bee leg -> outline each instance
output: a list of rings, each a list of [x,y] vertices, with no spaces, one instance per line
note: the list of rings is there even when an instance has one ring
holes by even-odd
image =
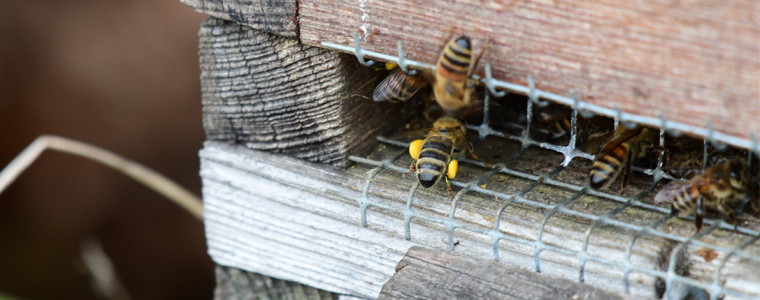
[[[701,229],[703,222],[703,218],[701,214],[698,214],[695,218],[696,233],[699,233]]]
[[[448,177],[444,177],[448,194],[451,198],[453,198],[451,185],[450,184]]]
[[[621,184],[621,189],[620,194],[622,195],[625,191],[632,175],[632,163],[633,159],[631,156],[632,153],[628,152],[626,164],[623,170],[622,169],[623,175],[623,176]]]
[[[467,78],[470,78],[473,72],[477,66],[479,61],[482,56],[484,52],[489,46],[492,40],[490,37],[486,42],[484,46],[482,47],[480,52],[472,62],[472,64],[467,74]]]
[[[671,162],[671,156],[670,152],[667,152],[665,158],[665,164],[666,170],[672,171],[673,166]],[[670,172],[668,173],[673,173],[671,172]]]
[[[726,215],[729,220],[734,226],[734,230],[736,231],[738,227],[738,225],[737,220],[733,211],[723,203],[721,203],[717,205],[717,209],[722,213]]]
[[[403,174],[403,178],[404,177],[414,172],[415,170],[416,172],[416,160],[414,160],[411,165],[410,168],[409,172]]]
[[[644,141],[640,141],[639,144],[640,145],[644,147],[653,149],[659,151],[667,151],[667,149],[665,147],[658,145],[653,144],[652,142]]]
[[[629,178],[629,173],[627,170],[623,170],[623,177],[621,181],[621,184],[620,195],[623,195],[627,187],[628,182]]]
[[[751,193],[751,197],[749,201],[749,207],[756,217],[760,217],[760,198],[758,195],[758,191],[753,187],[750,188]]]
[[[469,148],[469,152],[472,157],[477,160],[478,158],[474,153],[474,148],[472,143],[467,140],[466,139],[467,145]]]
[[[472,88],[481,84],[481,83],[483,76],[478,77],[480,78],[474,80],[468,79],[466,83],[466,88]]]
[[[695,219],[696,233],[699,233],[702,227],[703,223],[703,206],[702,208],[703,200],[703,196],[700,196],[697,200],[695,211]]]
[[[754,198],[750,200],[750,204],[749,206],[753,213],[754,213],[755,217],[760,217],[760,198],[754,197]]]

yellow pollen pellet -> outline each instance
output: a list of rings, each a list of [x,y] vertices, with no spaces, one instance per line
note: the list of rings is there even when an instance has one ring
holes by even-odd
[[[449,164],[447,172],[447,176],[450,180],[451,179],[455,178],[457,172],[458,166],[458,161],[456,160],[451,160],[451,161]]]
[[[411,157],[415,159],[415,160],[418,159],[420,151],[422,147],[424,140],[419,139],[421,140],[416,140],[410,143],[409,148],[409,152]]]

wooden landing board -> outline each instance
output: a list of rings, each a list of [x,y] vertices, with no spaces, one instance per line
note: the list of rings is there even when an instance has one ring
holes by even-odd
[[[624,112],[656,118],[655,111],[660,110],[667,119],[704,128],[706,117],[711,117],[716,130],[747,139],[751,129],[760,134],[760,38],[760,2],[752,0],[722,1],[707,0],[687,1],[591,1],[474,1],[466,0],[444,1],[380,0],[303,0],[299,2],[300,38],[305,43],[313,45],[329,42],[353,46],[352,33],[359,32],[363,48],[395,56],[397,40],[402,40],[408,58],[434,65],[442,47],[448,39],[460,35],[471,36],[477,52],[488,38],[493,40],[481,61],[490,63],[496,79],[527,86],[527,75],[533,75],[538,89],[566,96],[574,89],[580,100],[610,108],[617,106]]]
[[[381,287],[394,273],[395,267],[409,248],[417,245],[448,252],[448,234],[444,224],[433,220],[447,220],[452,201],[440,187],[417,191],[413,207],[416,216],[411,223],[411,240],[404,239],[404,208],[413,179],[401,177],[396,171],[381,171],[372,181],[368,196],[375,202],[392,210],[370,207],[368,211],[368,227],[362,227],[357,200],[372,168],[362,164],[342,169],[215,142],[207,142],[200,153],[207,239],[210,255],[215,262],[341,294],[375,298],[379,295]],[[507,200],[472,192],[463,196],[456,209],[455,222],[485,231],[492,228],[499,209]],[[542,243],[579,252],[591,221],[560,212],[547,221],[542,239]],[[547,210],[529,205],[512,204],[506,207],[501,217],[499,230],[505,234],[528,241],[535,240]],[[628,246],[635,232],[610,225],[602,225],[593,230],[589,240],[588,255],[603,258],[624,265]],[[647,235],[635,241],[630,262],[635,266],[651,270],[664,270],[674,246],[672,241]],[[493,243],[489,235],[459,228],[454,231],[455,253],[481,259],[493,259]],[[545,250],[541,254],[541,275],[577,280],[579,273],[578,256]],[[590,261],[585,268],[585,283],[613,292],[623,293],[622,269]],[[500,264],[535,271],[535,250],[532,246],[502,239],[498,244]],[[730,260],[723,269],[725,285],[752,294],[757,278],[745,274],[753,272],[738,260]],[[719,258],[707,263],[690,249],[679,262],[689,262],[678,269],[694,270],[695,277],[709,281],[725,252],[718,252]],[[546,172],[556,155],[530,150],[513,165],[514,169],[534,172]],[[547,204],[560,203],[572,196],[573,192],[541,184],[524,197]],[[585,196],[568,205],[569,209],[601,216],[620,204]],[[531,181],[497,173],[483,184],[489,189],[509,193],[525,188]],[[612,219],[645,226],[661,218],[661,214],[637,208],[627,208]],[[630,280],[632,296],[655,297],[655,277],[634,271]],[[745,241],[747,237],[719,230],[701,240],[731,248]],[[693,233],[693,225],[687,220],[672,219],[656,229],[687,237]],[[569,182],[587,179],[588,166],[573,164],[558,177]],[[488,170],[461,163],[457,180],[468,182]],[[372,155],[372,159],[381,160],[406,150],[389,146],[379,146]],[[406,167],[410,159],[403,154],[396,165]],[[629,189],[640,189],[643,184],[634,182]],[[752,245],[749,250],[756,255],[760,246]],[[504,151],[513,151],[509,146],[497,146]],[[490,159],[486,154],[477,152],[481,159]]]
[[[384,285],[378,300],[403,299],[512,299],[532,300],[538,299],[628,299],[622,296],[565,279],[549,278],[528,270],[513,268],[497,263],[492,260],[477,259],[446,251],[438,251],[416,246],[410,249],[396,267],[396,274]]]

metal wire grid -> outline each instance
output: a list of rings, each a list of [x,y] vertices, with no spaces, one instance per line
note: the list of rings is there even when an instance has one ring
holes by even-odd
[[[614,117],[616,128],[620,124],[632,128],[639,124],[660,127],[660,144],[664,145],[666,135],[679,136],[679,131],[705,136],[705,166],[709,145],[721,149],[725,147],[721,142],[749,149],[749,161],[752,162],[752,152],[758,152],[758,146],[753,133],[751,142],[715,132],[707,119],[707,128],[700,128],[668,121],[661,115],[656,119],[622,113],[619,109],[611,110],[578,101],[574,95],[569,99],[535,89],[532,77],[528,77],[529,87],[520,86],[494,80],[491,76],[490,66],[486,64],[486,77],[484,81],[490,93],[498,97],[503,96],[505,92],[496,91],[495,87],[528,95],[527,108],[527,124],[520,136],[513,136],[491,129],[488,125],[490,98],[487,94],[484,103],[484,122],[478,126],[468,126],[468,130],[477,130],[480,142],[489,135],[515,140],[521,143],[520,150],[505,162],[494,165],[460,157],[458,161],[491,170],[478,178],[467,183],[452,180],[450,184],[462,188],[454,197],[447,219],[416,215],[412,205],[419,181],[410,188],[405,209],[399,209],[373,201],[368,195],[371,183],[379,171],[390,170],[405,174],[409,170],[392,164],[407,153],[405,149],[390,158],[380,161],[354,156],[348,158],[355,162],[376,166],[370,172],[361,194],[356,200],[360,207],[362,225],[367,226],[366,211],[370,206],[403,214],[405,221],[405,237],[410,240],[410,223],[413,218],[444,225],[448,232],[448,242],[450,250],[454,249],[454,229],[462,229],[489,236],[493,244],[493,259],[499,260],[498,241],[504,240],[529,246],[534,249],[536,273],[541,271],[541,252],[552,251],[578,258],[580,264],[578,280],[583,283],[586,263],[592,261],[623,270],[624,289],[630,294],[629,275],[634,271],[665,279],[667,286],[666,294],[669,299],[673,299],[674,282],[702,289],[710,294],[710,298],[714,300],[726,295],[749,299],[760,298],[724,288],[721,283],[721,271],[730,257],[736,256],[749,258],[760,262],[760,257],[744,252],[745,248],[760,239],[760,232],[741,227],[737,231],[748,236],[746,241],[732,248],[714,245],[698,240],[717,229],[733,230],[733,226],[722,221],[704,220],[709,227],[689,238],[655,230],[658,226],[673,218],[669,209],[641,202],[641,198],[653,191],[658,182],[664,178],[674,179],[662,170],[664,157],[661,152],[655,169],[633,169],[652,176],[654,182],[646,189],[634,196],[627,198],[556,180],[552,178],[564,170],[575,157],[593,160],[594,156],[574,149],[578,134],[576,127],[578,114],[588,118],[594,113]],[[570,142],[566,147],[537,141],[530,138],[533,105],[546,106],[540,97],[562,104],[572,106]],[[564,213],[594,221],[586,230],[581,252],[546,244],[542,240],[546,222],[557,213]],[[727,253],[720,262],[711,285],[676,273],[678,254],[689,244]],[[470,191],[486,194],[506,201],[497,212],[492,229],[488,230],[457,222],[454,216],[460,199]],[[587,252],[589,238],[594,230],[604,224],[611,225],[635,231],[626,251],[626,260],[623,264],[600,257],[592,256]],[[512,204],[523,204],[548,210],[541,225],[535,241],[503,233],[499,229],[500,219],[505,209]],[[654,270],[637,266],[631,262],[632,250],[636,240],[647,235],[668,239],[681,243],[671,253],[668,271]],[[565,158],[559,167],[545,174],[538,176],[508,168],[511,164],[520,158],[528,147],[532,145],[561,153]],[[398,42],[399,57],[395,57],[365,50],[360,47],[358,36],[354,34],[355,48],[323,42],[324,47],[354,53],[362,64],[369,66],[375,62],[364,60],[365,55],[398,63],[399,67],[408,73],[408,66],[433,70],[433,66],[405,59],[402,44]],[[502,173],[534,181],[531,185],[515,193],[507,194],[479,187],[485,180],[497,173]],[[601,216],[584,213],[567,208],[570,203],[585,195],[590,195],[622,203],[616,208]],[[573,196],[558,204],[546,204],[522,197],[540,184],[546,184],[576,192]],[[611,219],[617,214],[629,207],[637,207],[661,213],[664,217],[646,226],[640,226]],[[409,144],[378,137],[380,142],[406,148]],[[746,198],[739,209],[746,205]]]

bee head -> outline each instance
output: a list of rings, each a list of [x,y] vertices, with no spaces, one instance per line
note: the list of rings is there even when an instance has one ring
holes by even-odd
[[[471,49],[471,46],[469,38],[465,36],[460,36],[455,42],[458,47],[465,49]]]
[[[735,185],[744,183],[745,180],[746,166],[743,159],[733,159],[728,162],[730,167],[729,171],[731,183]]]

